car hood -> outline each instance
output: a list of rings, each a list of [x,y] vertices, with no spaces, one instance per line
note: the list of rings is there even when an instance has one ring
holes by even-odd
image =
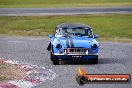
[[[92,45],[94,41],[92,41],[96,39],[85,37],[78,37],[74,36],[76,37],[63,37],[57,38],[61,44],[63,48],[72,47],[80,47],[87,48],[91,48],[91,44]]]

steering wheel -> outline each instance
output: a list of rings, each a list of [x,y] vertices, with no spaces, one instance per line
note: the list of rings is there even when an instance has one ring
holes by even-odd
[[[82,35],[81,33],[75,33],[75,35],[79,36],[83,36]]]

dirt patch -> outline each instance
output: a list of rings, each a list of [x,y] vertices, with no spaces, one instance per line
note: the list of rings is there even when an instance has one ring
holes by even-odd
[[[26,71],[18,66],[19,65],[16,65],[8,63],[4,64],[6,63],[0,63],[0,82],[8,81],[11,80],[15,80],[22,79],[26,77]]]

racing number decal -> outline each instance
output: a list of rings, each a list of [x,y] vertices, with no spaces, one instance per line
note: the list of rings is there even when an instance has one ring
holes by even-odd
[[[72,37],[66,37],[66,43],[67,47],[74,47],[73,41]],[[69,44],[69,40],[70,38],[70,42]]]
[[[69,47],[70,47],[68,37],[66,37],[66,46]]]
[[[70,38],[70,43],[71,47],[74,47],[73,40],[71,36]]]

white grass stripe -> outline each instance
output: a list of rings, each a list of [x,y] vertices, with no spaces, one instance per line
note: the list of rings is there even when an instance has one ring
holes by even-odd
[[[20,88],[30,88],[36,85],[37,84],[34,84],[28,81],[20,80],[17,80],[13,81],[7,82],[13,84],[19,87]]]
[[[35,84],[34,84],[29,81],[19,80],[17,80],[13,81],[7,82],[13,84],[19,87],[20,88],[30,88],[37,85]]]
[[[4,62],[6,63],[15,64],[19,64],[18,63],[17,61],[8,60],[6,61]]]

